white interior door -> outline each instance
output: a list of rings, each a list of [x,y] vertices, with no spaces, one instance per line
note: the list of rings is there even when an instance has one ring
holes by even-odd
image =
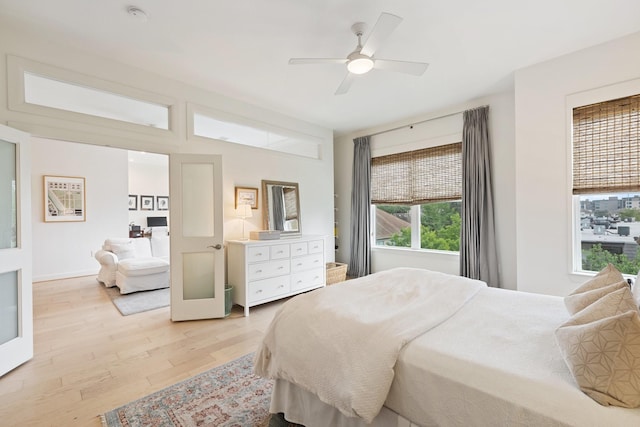
[[[20,365],[33,357],[33,316],[32,307],[31,234],[30,143],[28,134],[0,125],[0,376]]]
[[[221,156],[212,155],[171,154],[169,166],[170,190],[171,201],[170,205],[171,277],[171,319],[177,321],[224,317],[225,311],[222,188]]]

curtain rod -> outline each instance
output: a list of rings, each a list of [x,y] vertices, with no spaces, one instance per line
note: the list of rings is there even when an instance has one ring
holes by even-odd
[[[445,118],[463,113],[468,110],[463,110],[455,112],[423,120],[413,123],[396,127],[378,132],[368,135],[369,137],[383,134],[402,129],[407,127],[412,128],[416,125],[422,124],[427,122],[439,119]],[[484,105],[476,108],[481,108],[488,107],[488,105]]]

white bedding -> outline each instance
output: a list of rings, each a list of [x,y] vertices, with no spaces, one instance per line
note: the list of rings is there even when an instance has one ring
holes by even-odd
[[[487,286],[482,282],[420,269],[399,268],[383,272],[348,283],[299,296],[283,305],[274,318],[256,354],[256,373],[264,377],[287,380],[317,395],[323,401],[335,407],[345,415],[371,421],[379,412],[385,400],[394,375],[393,369],[400,351],[406,344],[417,336],[447,320],[469,301],[479,290]]]
[[[593,426],[640,426],[640,410],[601,406],[579,390],[563,360],[554,339],[554,329],[569,317],[562,298],[489,288],[484,288],[470,301],[446,321],[413,340],[400,352],[395,369],[395,376],[381,414],[372,421],[374,426],[404,425],[390,421],[395,412],[421,426]],[[368,425],[361,420],[346,417],[292,385],[279,380],[274,389],[271,412],[284,412],[288,420],[312,427],[359,427]]]

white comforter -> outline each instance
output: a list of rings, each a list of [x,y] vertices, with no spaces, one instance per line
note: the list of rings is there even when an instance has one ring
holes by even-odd
[[[382,272],[299,296],[284,304],[275,316],[255,356],[255,372],[263,377],[286,380],[318,396],[320,400],[335,407],[347,416],[360,417],[369,422],[378,414],[386,398],[394,376],[394,367],[400,350],[411,340],[443,322],[454,314],[481,289],[487,286],[484,282],[418,269],[399,268]]]

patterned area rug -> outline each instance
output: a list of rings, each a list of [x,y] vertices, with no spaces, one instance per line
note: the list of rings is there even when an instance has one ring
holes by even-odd
[[[103,425],[107,427],[140,427],[144,426],[169,427],[213,426],[220,427],[267,427],[270,421],[269,406],[273,382],[253,375],[253,353],[240,358],[108,412],[102,416]]]
[[[113,303],[123,316],[134,314],[169,306],[170,300],[170,289],[168,288],[146,291],[137,292],[123,295],[119,293],[119,287],[114,287],[108,288],[100,284],[107,293]]]

